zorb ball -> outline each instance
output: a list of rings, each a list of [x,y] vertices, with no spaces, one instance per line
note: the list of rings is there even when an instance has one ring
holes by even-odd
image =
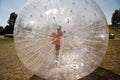
[[[29,0],[22,9],[18,16],[15,26],[14,33],[14,40],[16,48],[17,54],[22,63],[36,75],[44,79],[51,80],[76,80],[81,78],[89,74],[95,70],[98,67],[104,56],[107,48],[108,40],[108,28],[107,24],[106,19],[103,13],[100,9],[98,5],[92,0]]]

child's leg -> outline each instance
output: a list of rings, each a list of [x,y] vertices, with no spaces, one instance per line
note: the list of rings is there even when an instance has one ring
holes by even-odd
[[[55,53],[56,57],[56,60],[58,60],[59,56],[60,45],[59,45],[54,46],[56,47],[56,55]]]

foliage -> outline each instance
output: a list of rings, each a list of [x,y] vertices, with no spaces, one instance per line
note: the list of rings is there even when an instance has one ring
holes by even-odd
[[[113,26],[113,27],[117,27],[120,23],[120,9],[116,9],[112,15],[111,21]]]
[[[3,35],[4,33],[4,29],[1,25],[0,27],[0,35]]]
[[[10,15],[9,19],[8,20],[8,25],[6,25],[4,30],[4,34],[13,34],[14,27],[17,16],[18,15],[14,12],[13,11]]]
[[[13,26],[6,25],[4,29],[4,33],[7,34],[13,34],[13,28],[14,30]]]
[[[13,11],[10,15],[8,22],[8,23],[10,26],[14,26],[17,16],[18,15],[14,12]]]

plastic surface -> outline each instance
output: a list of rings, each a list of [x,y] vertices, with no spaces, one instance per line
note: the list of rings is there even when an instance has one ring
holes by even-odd
[[[108,40],[108,28],[107,24],[106,19],[103,13],[100,9],[98,5],[92,0],[29,0],[22,9],[18,16],[15,26],[14,37],[14,41],[15,43],[18,56],[25,66],[30,69],[33,73],[40,77],[50,80],[76,80],[85,76],[92,72],[98,67],[104,56],[107,48]],[[52,42],[53,37],[51,36],[51,32],[57,28],[59,27],[57,26],[61,26],[61,30],[63,34],[63,35],[60,40],[60,48],[58,56],[58,59],[56,59],[56,50],[55,46]]]

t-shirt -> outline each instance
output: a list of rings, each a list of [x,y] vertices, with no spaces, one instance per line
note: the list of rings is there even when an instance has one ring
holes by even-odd
[[[61,38],[63,35],[62,31],[58,29],[54,30],[51,34],[52,38],[53,36],[52,43],[56,45],[60,45]]]

